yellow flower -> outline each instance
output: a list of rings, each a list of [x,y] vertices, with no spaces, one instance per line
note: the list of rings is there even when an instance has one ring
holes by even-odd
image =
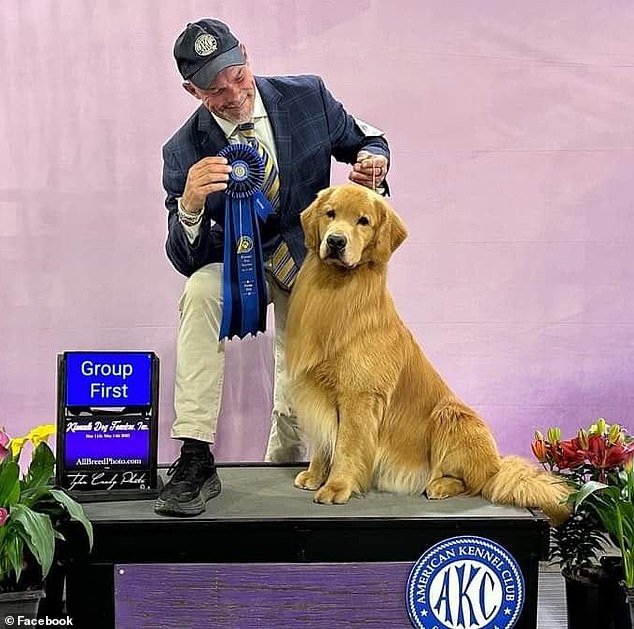
[[[561,431],[559,427],[550,427],[547,432],[547,437],[548,441],[552,444],[556,444],[560,441],[561,437]]]
[[[21,452],[24,445],[29,439],[25,436],[26,437],[12,438],[9,444],[10,446],[13,459],[16,460]]]
[[[35,448],[40,443],[48,441],[48,437],[56,433],[56,428],[54,424],[45,424],[37,427],[31,430],[26,437],[26,438],[32,442]]]
[[[589,446],[589,442],[588,433],[585,429],[581,428],[578,430],[577,437],[580,448],[586,450]]]
[[[608,440],[610,444],[615,445],[622,445],[624,442],[624,435],[622,430],[619,424],[613,424],[609,427],[608,434]]]
[[[43,442],[47,442],[49,436],[55,434],[56,428],[54,424],[44,424],[34,428],[25,436],[11,439],[9,443],[14,461],[17,460],[26,442],[31,441],[34,448]]]
[[[609,428],[607,422],[602,417],[597,420],[596,424],[591,425],[591,433],[596,434],[602,436],[606,434]]]

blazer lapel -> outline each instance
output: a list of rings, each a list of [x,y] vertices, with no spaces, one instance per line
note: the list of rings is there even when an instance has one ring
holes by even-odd
[[[201,104],[199,111],[198,122],[199,137],[201,138],[200,147],[201,157],[212,156],[228,144],[228,142],[222,130],[213,118],[210,112]]]
[[[275,142],[280,180],[280,212],[284,212],[286,207],[288,207],[289,181],[291,174],[291,165],[292,161],[290,128],[288,111],[282,101],[281,95],[268,78],[264,77],[256,77],[255,80],[270,121],[274,136]]]

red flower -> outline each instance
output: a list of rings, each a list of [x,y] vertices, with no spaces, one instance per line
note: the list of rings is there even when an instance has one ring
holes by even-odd
[[[634,454],[634,442],[627,445],[617,444],[613,444],[608,447],[605,462],[605,467],[610,468],[624,465],[631,459]]]
[[[588,429],[580,428],[574,438],[561,441],[561,431],[557,428],[548,428],[546,439],[541,432],[536,431],[531,447],[536,459],[549,471],[558,474],[569,482],[580,487],[590,481],[608,482],[610,476],[629,465],[634,465],[634,438],[630,435],[618,424],[608,425],[604,419],[600,419]]]
[[[597,469],[603,470],[624,465],[630,459],[634,453],[634,441],[627,444],[613,443],[607,442],[603,435],[592,435],[589,440],[589,444],[587,454],[589,462]]]
[[[560,470],[573,469],[583,464],[586,459],[586,454],[581,448],[577,438],[572,439],[559,442],[554,455],[555,462]]]
[[[0,527],[4,526],[9,516],[9,512],[6,508],[0,507]]]

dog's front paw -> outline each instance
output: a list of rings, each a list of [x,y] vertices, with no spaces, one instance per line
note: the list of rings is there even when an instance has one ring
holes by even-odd
[[[311,470],[304,470],[296,475],[294,482],[294,486],[302,489],[309,490],[313,491],[319,489],[323,483],[323,479],[316,476],[309,471]]]
[[[430,482],[425,491],[428,499],[436,499],[434,500],[444,499],[459,495],[465,491],[464,483],[459,479],[451,477],[441,477]]]
[[[349,484],[341,482],[329,482],[317,491],[314,497],[314,502],[324,504],[344,504],[348,502],[353,492]]]

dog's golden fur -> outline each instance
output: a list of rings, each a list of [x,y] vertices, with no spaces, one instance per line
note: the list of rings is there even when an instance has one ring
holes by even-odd
[[[296,475],[295,486],[316,492],[314,500],[321,503],[346,503],[354,493],[364,494],[371,486],[383,491],[426,495],[433,500],[462,494],[481,495],[495,503],[540,508],[556,522],[565,518],[568,510],[560,504],[566,490],[554,478],[519,457],[501,457],[489,428],[477,413],[458,399],[430,363],[398,315],[386,285],[387,263],[392,253],[407,236],[404,224],[383,198],[362,186],[351,184],[325,189],[301,215],[308,253],[291,294],[287,326],[287,358],[296,412],[309,439],[312,453],[309,468]]]

